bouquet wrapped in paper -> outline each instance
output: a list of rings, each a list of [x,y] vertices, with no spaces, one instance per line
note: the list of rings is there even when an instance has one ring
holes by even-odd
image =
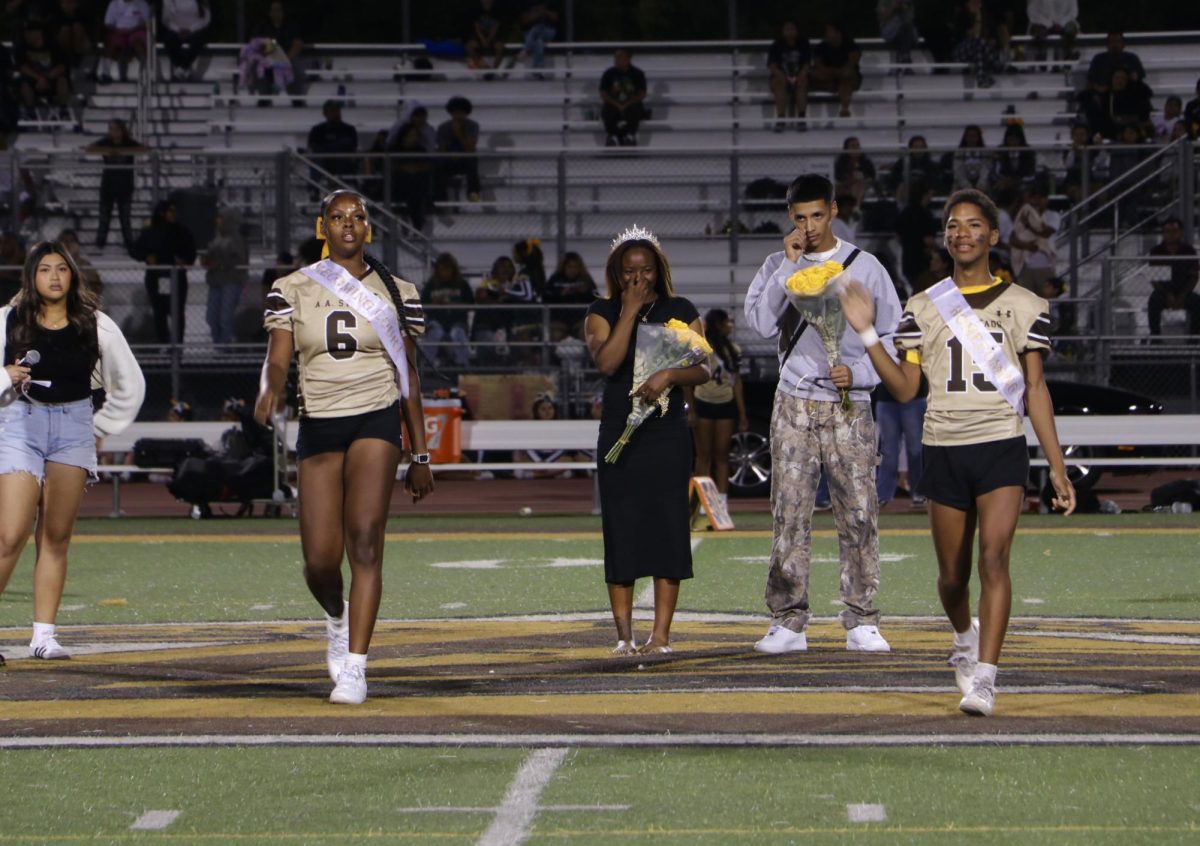
[[[637,327],[632,394],[654,374],[664,369],[687,367],[704,362],[713,350],[706,339],[680,320],[672,319],[663,325],[645,323]],[[669,407],[669,392],[665,392],[651,403],[638,396],[633,396],[632,409],[627,418],[625,430],[604,458],[607,463],[615,463],[636,428],[658,409],[665,416]]]
[[[839,290],[848,280],[844,274],[845,268],[841,263],[831,260],[797,271],[786,280],[785,289],[790,302],[810,325],[817,330],[831,368],[840,363],[840,348],[846,325],[846,320],[838,295]],[[840,388],[841,407],[848,411],[851,407],[848,388]]]

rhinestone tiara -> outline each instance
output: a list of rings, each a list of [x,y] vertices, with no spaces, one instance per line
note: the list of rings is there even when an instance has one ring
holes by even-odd
[[[651,231],[634,224],[633,226],[620,233],[616,239],[612,242],[611,249],[615,249],[623,243],[636,240],[644,240],[650,242],[656,247],[660,247],[658,240]]]

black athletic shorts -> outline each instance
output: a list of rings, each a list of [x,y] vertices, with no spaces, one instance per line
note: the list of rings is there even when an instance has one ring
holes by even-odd
[[[738,416],[737,405],[735,401],[724,403],[710,403],[693,398],[693,405],[699,418],[708,419],[725,419],[736,420]]]
[[[297,438],[297,454],[299,460],[324,452],[346,451],[353,441],[361,439],[381,439],[402,448],[402,435],[399,402],[389,407],[356,415],[328,418],[304,418],[300,420]]]
[[[962,510],[971,509],[977,497],[1002,487],[1013,486],[1026,487],[1030,465],[1026,437],[1018,436],[1009,439],[956,446],[923,446],[923,467],[918,492],[936,502]]]

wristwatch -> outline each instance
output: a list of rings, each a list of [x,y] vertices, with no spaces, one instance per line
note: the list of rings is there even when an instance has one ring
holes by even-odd
[[[415,454],[411,454],[411,462],[414,464],[423,464],[425,465],[430,464],[431,458],[430,453],[426,452],[427,453]]]

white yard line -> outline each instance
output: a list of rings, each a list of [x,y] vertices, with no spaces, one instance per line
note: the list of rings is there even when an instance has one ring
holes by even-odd
[[[543,748],[533,751],[522,765],[508,789],[491,824],[477,842],[477,846],[517,846],[528,839],[533,822],[538,812],[539,799],[555,772],[567,757],[569,748]]]
[[[537,746],[574,747],[639,747],[643,748],[692,747],[858,747],[883,746],[1124,745],[1200,746],[1200,734],[1105,733],[919,734],[872,735],[667,733],[655,734],[442,734],[406,734],[224,735],[155,735],[0,737],[0,749],[57,748],[117,748],[251,746],[311,746],[527,748]]]
[[[175,810],[151,810],[144,813],[130,826],[128,830],[141,831],[158,831],[167,828],[180,816],[181,811]]]
[[[857,823],[884,822],[888,819],[885,806],[881,804],[863,803],[846,804],[847,817],[850,822]]]

